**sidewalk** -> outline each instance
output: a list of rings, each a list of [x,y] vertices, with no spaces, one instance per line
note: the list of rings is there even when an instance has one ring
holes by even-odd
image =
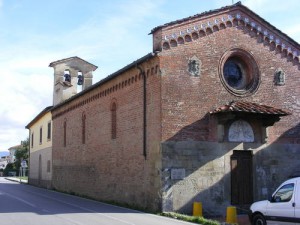
[[[13,182],[18,182],[26,184],[28,183],[28,180],[21,179],[17,177],[5,177],[6,180],[15,181]]]

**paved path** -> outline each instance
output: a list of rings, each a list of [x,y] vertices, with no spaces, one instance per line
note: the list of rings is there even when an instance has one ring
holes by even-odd
[[[0,177],[0,225],[85,225],[168,225],[190,225],[193,223],[188,223],[176,220],[136,211],[120,207],[110,205],[77,197],[64,194],[10,181]]]

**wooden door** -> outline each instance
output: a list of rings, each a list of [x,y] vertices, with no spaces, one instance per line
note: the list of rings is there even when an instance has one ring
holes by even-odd
[[[234,151],[233,155],[231,157],[231,203],[234,205],[241,205],[239,206],[251,204],[253,201],[253,187],[252,164],[252,152],[250,151],[240,150],[238,151]]]

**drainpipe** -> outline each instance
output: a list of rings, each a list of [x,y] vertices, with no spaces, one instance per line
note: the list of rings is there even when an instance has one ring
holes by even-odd
[[[136,67],[140,72],[143,78],[143,154],[146,161],[147,157],[147,149],[146,147],[147,143],[147,97],[147,91],[146,80],[146,76],[145,72],[141,66],[137,64]]]

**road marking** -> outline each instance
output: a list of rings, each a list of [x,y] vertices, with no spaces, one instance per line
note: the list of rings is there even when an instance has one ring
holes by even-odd
[[[7,193],[3,193],[6,195],[7,195],[12,198],[22,202],[25,204],[26,204],[34,208],[36,208],[36,205],[33,204],[23,199],[12,195]]]
[[[124,220],[116,218],[117,217],[110,216],[103,213],[100,213],[94,210],[79,206],[79,205],[74,204],[63,201],[56,198],[50,197],[43,194],[37,193],[33,193],[36,195],[42,196],[42,197],[46,198],[62,203],[73,207],[78,208],[82,210],[87,211],[93,213],[95,213],[101,216],[109,218],[123,223],[131,225],[137,225],[134,223],[128,222]]]
[[[82,225],[86,225],[84,224],[79,222],[71,219],[70,218],[66,218],[62,216],[58,215],[54,215],[57,217],[61,219],[72,223],[73,224]]]
[[[41,209],[41,211],[47,213],[51,213],[49,210],[45,209]]]

